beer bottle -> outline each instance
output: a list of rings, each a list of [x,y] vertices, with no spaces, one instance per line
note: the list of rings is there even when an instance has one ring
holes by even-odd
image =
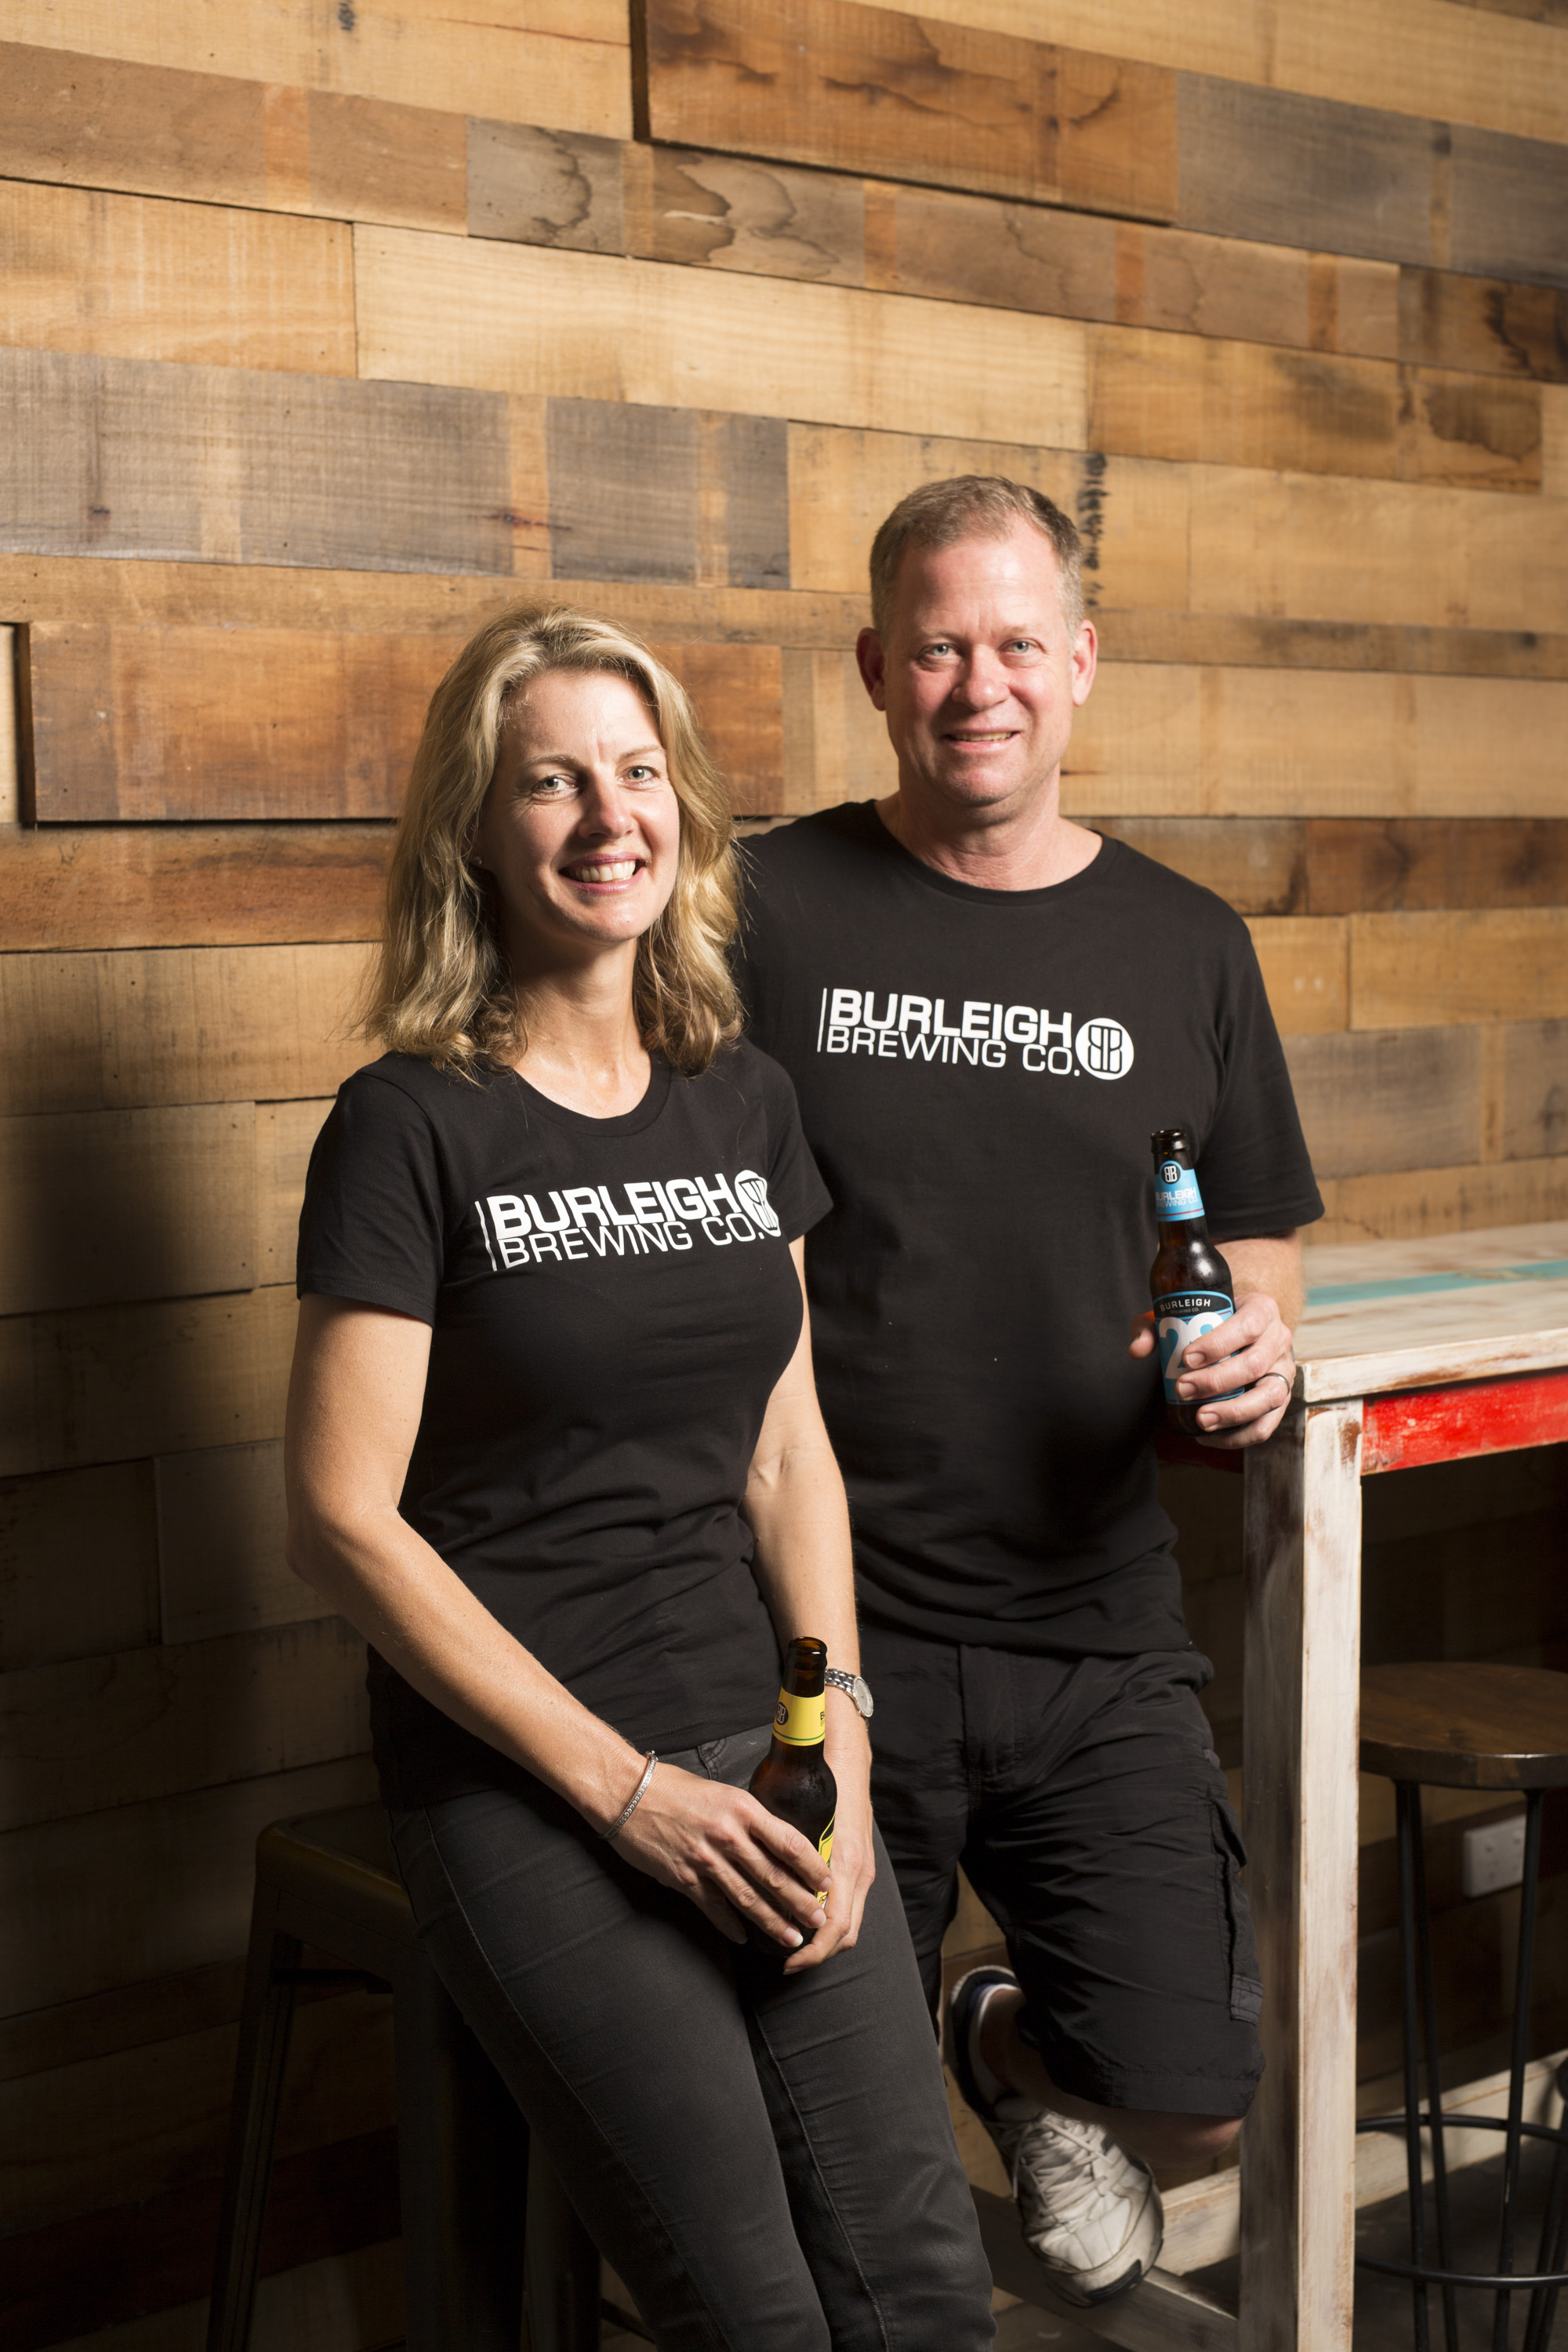
[[[1154,1131],[1151,1142],[1155,1164],[1155,1202],[1159,1244],[1149,1281],[1167,1412],[1177,1427],[1197,1434],[1198,1401],[1179,1400],[1175,1389],[1186,1348],[1196,1339],[1225,1321],[1235,1312],[1233,1279],[1228,1266],[1209,1238],[1198,1183],[1193,1168],[1194,1151],[1189,1133],[1178,1127]]]
[[[752,1777],[749,1790],[772,1813],[788,1822],[815,1846],[825,1863],[831,1862],[837,1787],[825,1759],[826,1648],[823,1641],[800,1636],[790,1643],[774,1717],[771,1747]],[[759,1932],[753,1939],[777,1952],[778,1946]]]

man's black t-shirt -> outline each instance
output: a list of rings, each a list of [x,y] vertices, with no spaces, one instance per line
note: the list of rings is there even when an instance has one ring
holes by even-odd
[[[935,872],[903,850],[868,803],[838,807],[750,842],[741,979],[757,1042],[795,1077],[805,1133],[836,1205],[806,1247],[818,1390],[849,1490],[863,1612],[940,1639],[1041,1653],[1122,1654],[1185,1644],[1170,1522],[1158,1505],[1151,1441],[1163,1411],[1157,1370],[1127,1355],[1131,1319],[1145,1307],[1155,1241],[1149,1138],[1155,1128],[1181,1123],[1195,1136],[1209,1227],[1218,1240],[1285,1230],[1322,1214],[1278,1038],[1246,926],[1218,898],[1110,839],[1082,873],[1051,888],[1013,892],[973,887]]]
[[[744,1042],[690,1080],[657,1059],[643,1103],[621,1118],[592,1118],[551,1102],[508,1068],[469,1083],[411,1056],[387,1055],[346,1082],[313,1151],[301,1221],[298,1288],[398,1310],[433,1326],[427,1388],[400,1509],[495,1616],[586,1705],[638,1746],[677,1749],[753,1727],[769,1714],[779,1663],[773,1632],[751,1572],[752,1536],[737,1507],[769,1397],[799,1338],[802,1304],[788,1247],[829,1205],[802,1135],[790,1080]],[[510,1778],[516,1768],[444,1716],[373,1654],[373,1718],[387,1801],[416,1805]]]

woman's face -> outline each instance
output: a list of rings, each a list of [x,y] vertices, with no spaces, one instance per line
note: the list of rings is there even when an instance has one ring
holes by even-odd
[[[474,855],[493,874],[507,916],[508,943],[514,961],[634,940],[650,928],[669,899],[676,880],[680,813],[654,718],[638,692],[618,675],[551,672],[537,679],[511,706],[502,731],[496,769],[475,835]]]

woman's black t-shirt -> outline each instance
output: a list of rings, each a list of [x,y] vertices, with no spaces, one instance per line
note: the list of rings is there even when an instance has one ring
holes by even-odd
[[[432,1325],[429,1376],[400,1509],[498,1620],[583,1702],[638,1746],[679,1749],[765,1720],[778,1671],[774,1633],[750,1570],[752,1538],[738,1506],[769,1396],[798,1341],[803,1308],[787,1246],[831,1206],[801,1131],[792,1083],[773,1061],[742,1042],[691,1079],[656,1059],[647,1093],[632,1113],[600,1120],[553,1104],[510,1070],[485,1071],[474,1084],[410,1056],[390,1055],[348,1079],[315,1145],[301,1219],[297,1288],[397,1310]],[[411,1806],[514,1779],[517,1768],[430,1705],[373,1653],[371,1681],[376,1753],[388,1803]]]

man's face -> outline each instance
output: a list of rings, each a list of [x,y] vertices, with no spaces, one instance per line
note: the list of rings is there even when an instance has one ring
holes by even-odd
[[[858,650],[862,674],[876,708],[884,711],[905,788],[922,789],[956,811],[1013,813],[1056,787],[1075,709],[1088,698],[1095,671],[1095,635],[1087,624],[1069,637],[1062,611],[1055,551],[1043,534],[1019,519],[1005,539],[972,538],[941,549],[907,551],[899,571],[886,646],[871,630],[863,633]]]

